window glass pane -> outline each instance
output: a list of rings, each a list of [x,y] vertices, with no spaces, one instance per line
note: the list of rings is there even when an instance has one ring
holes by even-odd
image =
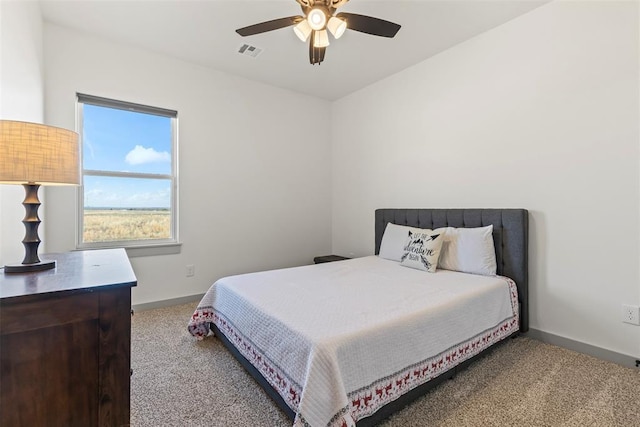
[[[83,168],[89,170],[97,170],[126,172],[171,174],[171,159],[172,141],[171,118],[167,117],[92,105],[84,103],[83,110]]]
[[[171,239],[171,181],[166,179],[121,178],[116,177],[84,176],[84,184],[83,242],[99,242],[162,239]]]

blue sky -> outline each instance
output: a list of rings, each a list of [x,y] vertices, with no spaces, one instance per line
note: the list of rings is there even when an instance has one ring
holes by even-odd
[[[85,104],[83,108],[83,166],[85,170],[93,170],[161,174],[171,174],[171,118]],[[144,208],[160,207],[170,208],[170,180],[160,179],[99,177],[95,176],[84,176],[85,207]]]

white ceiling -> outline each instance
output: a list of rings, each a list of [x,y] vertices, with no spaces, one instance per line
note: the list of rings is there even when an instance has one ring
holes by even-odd
[[[372,16],[399,23],[402,27],[394,39],[388,39],[348,30],[340,40],[331,39],[323,64],[313,66],[308,63],[308,46],[297,39],[290,27],[249,37],[240,37],[234,29],[273,19],[300,14],[302,10],[294,0],[135,0],[40,0],[45,21],[161,53],[240,76],[330,100],[337,99],[426,59],[461,42],[508,21],[550,0],[416,0],[410,1],[382,0],[352,0],[339,10]],[[265,50],[256,58],[241,55],[236,52],[245,42]]]

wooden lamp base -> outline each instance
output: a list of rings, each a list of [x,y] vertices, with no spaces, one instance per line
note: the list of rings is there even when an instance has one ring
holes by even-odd
[[[25,198],[22,204],[25,208],[25,217],[22,221],[25,227],[25,236],[22,242],[25,249],[25,256],[21,264],[6,265],[4,268],[4,273],[20,273],[40,271],[56,268],[56,261],[47,260],[41,261],[38,256],[38,247],[41,242],[38,235],[38,228],[41,222],[38,216],[38,211],[40,204],[38,197],[39,184],[30,183],[22,185],[25,189]]]

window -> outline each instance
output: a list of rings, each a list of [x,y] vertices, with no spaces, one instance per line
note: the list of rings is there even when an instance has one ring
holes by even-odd
[[[82,164],[83,184],[79,193],[79,214],[78,248],[104,247],[128,247],[173,244],[177,242],[177,112],[169,110],[85,95],[78,94],[78,126],[82,142]]]

